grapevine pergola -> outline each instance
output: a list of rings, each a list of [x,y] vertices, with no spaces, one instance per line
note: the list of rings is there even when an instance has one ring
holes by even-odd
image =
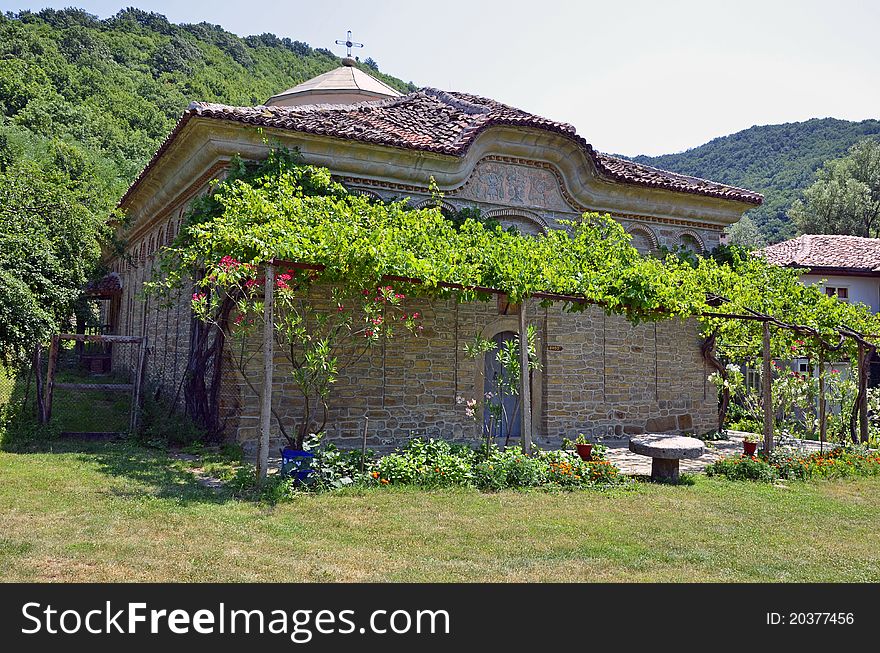
[[[774,449],[774,419],[772,402],[771,341],[771,327],[818,339],[827,351],[839,351],[848,337],[857,343],[858,390],[856,402],[861,440],[868,440],[867,384],[868,380],[868,364],[877,346],[874,341],[880,340],[880,335],[864,334],[844,326],[838,329],[839,339],[837,343],[827,341],[815,328],[786,322],[751,308],[744,314],[704,311],[693,317],[759,322],[762,326],[762,391],[764,415],[763,428],[763,447],[768,453]],[[260,419],[260,441],[258,449],[258,471],[262,479],[267,473],[272,414],[271,407],[274,372],[274,343],[273,324],[275,280],[277,268],[305,270],[319,273],[325,271],[325,265],[275,259],[265,264],[263,291],[264,296],[263,345],[263,378]],[[531,391],[528,371],[529,367],[527,337],[527,303],[522,301],[519,312],[520,368],[522,410],[520,414],[521,424],[521,447],[528,453],[532,445]],[[582,305],[600,305],[600,303],[582,296],[542,292],[531,293],[530,298]],[[507,295],[504,291],[494,288],[439,281],[433,285],[446,289],[492,295]],[[381,282],[400,283],[416,286],[425,285],[423,280],[395,275],[382,275]],[[819,390],[820,440],[826,442],[825,398],[824,392]],[[710,303],[721,303],[724,297],[710,298]],[[712,337],[707,340],[710,348],[715,345]]]
[[[677,317],[699,319],[703,325],[705,359],[723,374],[724,368],[714,355],[717,335],[749,343],[752,352],[762,351],[763,375],[764,448],[773,450],[772,366],[771,332],[808,339],[822,360],[829,353],[845,351],[857,360],[859,389],[856,405],[862,439],[867,440],[867,368],[877,346],[880,321],[863,307],[844,305],[799,282],[795,272],[773,267],[752,256],[735,253],[730,264],[710,259],[689,262],[675,258],[644,258],[634,249],[621,225],[610,217],[590,213],[558,230],[532,237],[500,228],[470,216],[454,224],[436,208],[411,209],[405,202],[384,203],[347,192],[326,169],[300,165],[287,154],[273,150],[268,159],[249,167],[244,164],[195,204],[186,227],[164,257],[154,288],[173,289],[195,281],[194,308],[205,324],[213,324],[215,347],[203,333],[198,339],[212,359],[215,378],[225,335],[234,329],[229,313],[233,310],[262,319],[263,375],[259,469],[265,475],[272,413],[274,294],[306,291],[314,283],[351,290],[375,288],[384,283],[396,284],[426,298],[457,292],[459,301],[502,295],[521,306],[519,322],[523,448],[529,450],[532,437],[528,363],[526,298],[562,303],[573,312],[592,304],[636,322]],[[756,334],[750,324],[761,324],[760,346]],[[820,436],[825,439],[825,419],[821,419]],[[820,394],[820,412],[824,416],[824,395]],[[302,277],[291,281],[291,271]]]

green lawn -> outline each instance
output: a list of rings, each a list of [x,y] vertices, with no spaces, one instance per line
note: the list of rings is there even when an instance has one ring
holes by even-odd
[[[692,485],[668,486],[640,484],[632,491],[549,493],[540,491],[485,494],[468,490],[425,491],[392,488],[304,497],[295,503],[272,507],[235,500],[198,484],[185,462],[127,444],[71,444],[55,445],[57,453],[0,453],[0,579],[11,581],[757,581],[880,581],[880,478],[772,486],[696,477]]]

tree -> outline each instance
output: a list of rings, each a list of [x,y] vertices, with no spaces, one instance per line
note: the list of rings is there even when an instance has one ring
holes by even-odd
[[[752,219],[744,215],[738,222],[731,225],[725,230],[728,237],[728,244],[738,246],[748,250],[760,249],[766,246],[767,242]]]
[[[9,365],[23,366],[31,357],[36,346],[47,339],[71,315],[82,288],[99,257],[102,225],[92,208],[87,184],[74,180],[57,170],[49,172],[32,161],[23,161],[0,172],[0,362]]]
[[[827,162],[819,172],[816,182],[805,191],[803,199],[794,203],[789,214],[800,230],[809,234],[839,234],[868,237],[877,237],[880,233],[880,142],[868,139],[854,145],[845,157]]]

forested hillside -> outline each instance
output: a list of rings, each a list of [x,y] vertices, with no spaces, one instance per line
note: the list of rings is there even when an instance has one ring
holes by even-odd
[[[868,120],[857,122],[826,118],[778,125],[758,126],[730,135],[718,138],[686,152],[652,157],[644,156],[632,157],[635,161],[681,173],[697,176],[748,188],[765,194],[764,204],[748,213],[771,243],[795,236],[795,227],[786,214],[791,204],[812,182],[816,171],[826,160],[843,156],[852,144],[867,137],[880,138],[880,120]]]
[[[58,166],[57,149],[99,172],[100,197],[109,203],[118,198],[193,99],[243,105],[259,104],[274,94],[340,65],[340,59],[329,51],[270,34],[241,38],[209,23],[175,25],[159,14],[128,8],[103,21],[79,9],[51,10],[0,15],[0,162],[31,158],[45,161],[52,167]],[[401,91],[411,86],[377,71],[373,61],[368,71]]]

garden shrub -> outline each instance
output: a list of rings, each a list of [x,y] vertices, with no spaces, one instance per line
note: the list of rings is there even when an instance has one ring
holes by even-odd
[[[733,480],[773,481],[780,478],[790,480],[800,480],[842,478],[880,475],[880,453],[859,445],[837,447],[829,451],[808,453],[802,450],[782,447],[777,449],[765,459],[754,457],[728,457],[720,459],[708,467],[706,471],[707,475],[721,475]]]
[[[546,464],[537,457],[532,457],[525,455],[520,447],[512,447],[502,450],[493,445],[489,450],[489,456],[483,455],[483,459],[475,464],[473,470],[473,480],[476,487],[488,491],[496,491],[508,488],[515,488],[532,487],[540,485],[546,480]],[[485,455],[485,446],[481,452]]]
[[[312,451],[315,455],[311,464],[313,472],[308,486],[312,489],[332,489],[339,488],[369,479],[374,464],[371,451],[367,450],[365,457],[359,450],[343,450],[331,443],[320,445],[319,439],[314,438]]]
[[[377,462],[372,477],[382,484],[398,483],[434,487],[441,487],[455,485],[469,485],[473,479],[472,467],[476,453],[468,447],[451,444],[442,440],[414,438],[400,451],[382,457]]]
[[[731,456],[722,458],[708,466],[706,470],[707,476],[723,476],[731,480],[746,480],[770,482],[777,480],[779,476],[778,469],[769,463],[754,456]]]
[[[36,418],[20,405],[10,403],[0,407],[0,449],[8,451],[21,451],[34,449],[44,442],[60,437],[60,430],[56,424],[40,424]]]
[[[157,399],[153,392],[148,392],[144,398],[143,406],[140,418],[138,433],[134,435],[138,441],[148,446],[163,448],[170,446],[190,446],[204,441],[206,435],[204,430],[199,429],[191,419],[164,401]]]

